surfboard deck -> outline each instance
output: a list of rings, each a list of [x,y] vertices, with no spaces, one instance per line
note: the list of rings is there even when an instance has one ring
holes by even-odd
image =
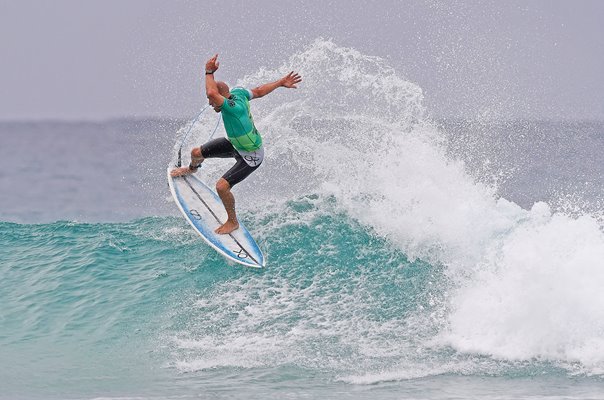
[[[217,194],[194,175],[189,175],[174,178],[169,175],[172,168],[168,168],[167,173],[170,190],[175,202],[185,218],[198,234],[213,248],[227,259],[250,268],[264,268],[265,264],[263,255],[259,247],[248,231],[240,221],[239,228],[230,234],[220,235],[214,232],[227,218],[226,210]]]

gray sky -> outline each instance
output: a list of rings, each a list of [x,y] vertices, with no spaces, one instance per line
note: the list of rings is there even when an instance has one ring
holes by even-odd
[[[383,57],[400,74],[423,88],[429,113],[436,116],[515,118],[604,119],[604,1],[536,1],[403,1],[383,0],[257,1],[56,0],[50,1],[0,0],[0,119],[100,119],[125,116],[145,117],[150,116],[191,117],[205,100],[202,91],[202,70],[205,60],[215,52],[221,53],[222,66],[232,77],[254,71],[261,66],[272,68],[319,36],[331,39],[340,46],[353,47],[365,54]]]

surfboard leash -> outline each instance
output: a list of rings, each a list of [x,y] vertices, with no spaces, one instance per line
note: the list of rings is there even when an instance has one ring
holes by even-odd
[[[189,134],[194,126],[199,120],[205,111],[210,105],[205,105],[202,109],[197,116],[193,121],[189,127],[182,140],[177,154],[177,160],[176,167],[182,167],[182,159],[181,155],[183,146],[187,139]],[[220,124],[221,117],[219,115],[215,126],[211,134],[207,140],[212,139]]]

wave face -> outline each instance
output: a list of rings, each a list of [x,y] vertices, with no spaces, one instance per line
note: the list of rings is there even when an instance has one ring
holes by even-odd
[[[260,273],[229,265],[199,240],[181,218],[155,216],[122,223],[91,224],[68,222],[34,225],[0,223],[2,270],[1,291],[6,304],[0,313],[0,352],[17,367],[0,376],[9,396],[27,384],[42,393],[47,382],[57,382],[68,397],[70,384],[88,387],[87,394],[147,395],[140,387],[153,388],[153,393],[177,393],[174,387],[217,391],[250,386],[273,390],[301,379],[332,389],[341,385],[412,381],[416,378],[456,377],[592,377],[599,386],[604,369],[604,235],[600,216],[576,208],[569,212],[541,201],[525,208],[498,195],[498,188],[470,172],[465,161],[451,156],[446,137],[426,115],[421,88],[400,76],[383,61],[320,38],[275,70],[262,69],[236,83],[247,86],[274,79],[293,69],[305,78],[298,90],[284,90],[252,103],[255,120],[267,146],[264,166],[236,188],[241,217],[266,253],[268,268]],[[203,142],[213,128],[206,115],[195,127],[185,147]],[[220,175],[227,164],[209,159],[202,170],[209,181]],[[34,364],[39,378],[33,386],[27,373]],[[55,367],[59,364],[70,365],[68,373]]]

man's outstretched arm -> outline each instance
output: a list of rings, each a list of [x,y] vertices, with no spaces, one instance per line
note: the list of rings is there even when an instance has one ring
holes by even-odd
[[[209,60],[208,60],[206,64],[205,70],[206,96],[216,105],[221,107],[224,102],[224,98],[220,94],[216,83],[214,79],[213,73],[217,71],[220,63],[217,60],[218,54],[217,54]]]
[[[264,96],[270,93],[279,87],[293,88],[297,88],[297,84],[303,80],[299,74],[292,71],[287,75],[277,81],[265,84],[251,90],[254,98],[259,98]]]

